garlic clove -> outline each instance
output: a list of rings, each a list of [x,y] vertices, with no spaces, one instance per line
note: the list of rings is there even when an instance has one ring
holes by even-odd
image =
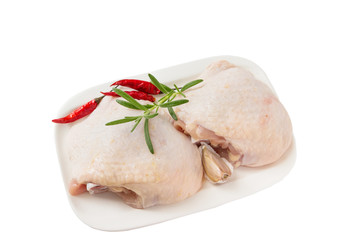
[[[225,158],[221,158],[213,149],[212,147],[205,143],[201,143],[200,149],[202,157],[202,162],[205,174],[205,176],[210,182],[215,183],[223,183],[228,181],[228,180],[231,176],[233,172],[233,167]]]

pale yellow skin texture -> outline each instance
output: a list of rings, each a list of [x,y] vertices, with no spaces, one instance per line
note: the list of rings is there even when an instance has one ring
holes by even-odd
[[[180,121],[174,124],[180,124],[182,129],[192,136],[193,141],[207,140],[211,140],[212,145],[217,145],[219,141],[223,146],[231,145],[239,155],[238,159],[241,165],[255,167],[266,165],[275,162],[284,154],[291,144],[292,140],[292,127],[290,119],[287,112],[276,96],[267,85],[255,79],[251,73],[243,68],[233,65],[226,61],[219,61],[210,65],[199,77],[204,80],[201,84],[185,92],[186,96],[189,100],[189,103],[176,107],[175,110]]]
[[[220,61],[210,65],[200,76],[204,82],[185,92],[186,96],[190,101],[183,105],[173,108],[177,114],[179,121],[173,121],[165,111],[159,111],[160,115],[150,121],[150,133],[156,154],[151,154],[146,146],[142,122],[133,133],[129,133],[134,123],[128,123],[112,126],[105,126],[105,123],[128,116],[139,115],[139,111],[128,109],[118,104],[113,97],[105,97],[95,111],[89,116],[79,121],[73,125],[67,137],[66,148],[73,171],[72,180],[80,184],[93,183],[107,187],[121,196],[126,204],[136,208],[144,208],[156,205],[168,204],[180,201],[196,193],[202,187],[203,173],[199,150],[193,142],[210,140],[212,147],[223,148],[225,153],[229,147],[237,159],[232,162],[235,167],[242,166],[258,167],[275,162],[287,151],[292,141],[292,126],[288,114],[278,99],[268,86],[254,78],[252,74],[243,68],[235,66],[226,61]],[[178,128],[191,136],[191,138],[178,131],[172,126],[171,121]],[[144,104],[149,102],[139,101]]]
[[[152,206],[177,202],[187,198],[196,193],[202,187],[203,171],[198,148],[192,144],[190,138],[182,133],[177,131],[167,119],[161,116],[149,120],[149,128],[155,154],[150,153],[145,142],[143,120],[132,133],[130,131],[134,122],[110,126],[104,126],[108,122],[129,116],[136,116],[143,112],[126,108],[117,103],[115,97],[105,97],[94,112],[90,115],[72,126],[66,139],[66,147],[72,169],[72,179],[80,184],[93,183],[108,187],[112,191],[118,193],[125,203],[136,208],[146,208]],[[145,101],[139,101],[143,104],[150,103]]]

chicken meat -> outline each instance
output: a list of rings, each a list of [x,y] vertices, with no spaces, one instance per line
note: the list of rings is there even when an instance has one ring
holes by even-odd
[[[93,193],[111,191],[119,195],[125,203],[135,208],[146,208],[152,206],[173,203],[187,198],[196,193],[202,187],[203,171],[199,150],[191,141],[189,137],[176,130],[166,118],[160,115],[149,121],[149,130],[155,153],[150,153],[145,142],[143,120],[131,134],[133,122],[110,126],[104,125],[108,122],[130,116],[137,116],[139,112],[122,106],[116,102],[116,98],[110,97],[105,97],[94,112],[86,118],[72,125],[66,138],[66,147],[69,161],[72,167],[71,180],[69,184],[69,191],[73,196],[86,191]],[[145,101],[139,101],[143,104],[150,103]]]
[[[115,97],[105,97],[94,111],[87,117],[72,125],[66,138],[66,148],[69,162],[72,170],[69,185],[69,191],[73,196],[83,192],[96,193],[111,191],[120,196],[125,203],[135,208],[145,208],[153,206],[174,203],[185,199],[196,193],[202,187],[204,171],[207,179],[215,183],[221,183],[227,181],[233,171],[233,167],[245,166],[258,167],[272,163],[280,159],[290,146],[292,141],[292,125],[287,112],[269,86],[255,78],[253,74],[246,69],[223,60],[210,64],[199,77],[203,82],[184,92],[189,102],[173,108],[179,120],[174,121],[165,109],[159,109],[159,115],[149,121],[149,131],[155,153],[151,155],[145,141],[143,120],[132,133],[133,122],[109,126],[104,125],[108,122],[130,116],[135,116],[139,114],[138,110],[128,109],[117,103]],[[139,101],[143,104],[150,103],[145,101]]]
[[[245,166],[256,167],[272,163],[280,158],[290,146],[292,139],[292,125],[287,112],[271,89],[264,83],[256,79],[252,73],[241,67],[234,65],[224,60],[210,64],[198,78],[205,80],[200,84],[184,93],[189,100],[187,104],[176,107],[175,111],[179,120],[173,122],[176,128],[190,135],[194,143],[205,142],[209,143],[216,152],[231,162],[236,167],[241,165]]]

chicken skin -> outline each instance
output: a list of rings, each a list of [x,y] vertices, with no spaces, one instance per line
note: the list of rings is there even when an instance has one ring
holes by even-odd
[[[209,65],[199,77],[203,82],[184,92],[189,102],[185,104],[174,107],[178,120],[174,121],[165,109],[160,109],[158,116],[149,120],[149,131],[155,153],[151,155],[145,141],[143,120],[132,133],[133,122],[106,127],[106,123],[129,116],[136,116],[140,114],[138,110],[128,109],[117,103],[115,97],[105,97],[94,111],[87,117],[72,125],[66,137],[66,148],[69,161],[72,167],[71,180],[69,184],[69,191],[73,196],[84,192],[97,193],[105,191],[112,191],[121,197],[126,204],[135,208],[145,208],[153,206],[174,203],[185,199],[195,194],[201,188],[205,169],[207,178],[216,182],[224,182],[235,168],[240,166],[257,167],[272,163],[280,159],[290,146],[292,141],[292,125],[287,112],[271,89],[264,83],[256,79],[252,73],[243,68],[222,60]],[[220,167],[209,170],[217,160]],[[141,99],[140,104],[150,103]],[[229,165],[221,165],[222,160]],[[176,98],[183,98],[179,94]]]
[[[130,116],[138,115],[139,111],[126,108],[117,103],[113,97],[105,97],[94,112],[86,118],[71,126],[66,139],[66,147],[69,160],[72,167],[72,175],[69,190],[73,196],[87,190],[91,193],[106,191],[111,191],[119,195],[125,203],[135,208],[145,208],[157,205],[168,204],[184,200],[197,192],[202,187],[203,172],[199,150],[191,141],[189,137],[176,130],[166,118],[160,115],[149,121],[149,130],[155,153],[150,153],[145,142],[143,120],[131,134],[133,122],[110,126],[104,125],[108,122]],[[143,104],[150,103],[145,101],[139,101]]]
[[[242,68],[223,60],[209,65],[199,77],[204,80],[201,84],[185,92],[186,97],[190,100],[187,104],[176,107],[175,111],[179,120],[174,122],[175,127],[190,135],[193,142],[209,142],[216,152],[231,162],[236,167],[241,165],[245,166],[256,167],[272,163],[280,158],[290,146],[292,139],[292,127],[290,119],[285,109],[271,89],[261,81],[255,79],[252,73]]]

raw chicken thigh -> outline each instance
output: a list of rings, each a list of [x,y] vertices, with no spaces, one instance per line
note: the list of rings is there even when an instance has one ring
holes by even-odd
[[[240,67],[233,65],[226,61],[220,61],[210,65],[199,77],[204,80],[201,84],[185,93],[189,103],[176,107],[175,111],[179,120],[174,122],[175,126],[191,136],[193,142],[208,142],[217,153],[228,160],[236,167],[241,165],[255,167],[272,163],[280,158],[290,146],[292,139],[292,128],[290,119],[286,111],[276,96],[267,85],[255,79],[250,72]]]
[[[288,114],[271,89],[264,83],[256,79],[250,71],[225,61],[220,61],[209,65],[199,77],[203,82],[184,92],[189,102],[173,108],[179,120],[175,121],[168,115],[167,109],[159,109],[159,115],[149,121],[149,130],[155,154],[151,154],[145,142],[143,120],[132,133],[133,122],[106,127],[106,123],[129,116],[135,116],[140,113],[136,110],[128,109],[117,103],[115,97],[105,97],[94,111],[87,117],[72,125],[66,137],[66,148],[72,171],[69,191],[73,196],[86,191],[93,193],[111,191],[119,195],[127,205],[137,208],[145,208],[157,205],[174,203],[185,199],[196,193],[202,186],[204,171],[207,179],[214,183],[224,183],[231,175],[234,167],[244,166],[255,167],[266,165],[278,161],[290,146],[292,141],[292,126]],[[144,105],[149,102],[138,101]]]
[[[126,204],[136,208],[145,208],[156,205],[173,203],[187,198],[196,193],[202,187],[203,172],[199,150],[191,141],[189,137],[176,130],[166,118],[160,115],[149,121],[149,128],[155,154],[150,153],[145,142],[143,122],[131,133],[133,122],[111,126],[104,126],[108,122],[130,116],[138,115],[138,111],[126,108],[117,103],[113,97],[105,97],[94,112],[90,116],[72,125],[66,139],[67,153],[73,171],[69,190],[72,195],[78,194],[87,190],[93,193],[109,190],[118,194]],[[139,101],[143,104],[149,103],[147,101]]]

